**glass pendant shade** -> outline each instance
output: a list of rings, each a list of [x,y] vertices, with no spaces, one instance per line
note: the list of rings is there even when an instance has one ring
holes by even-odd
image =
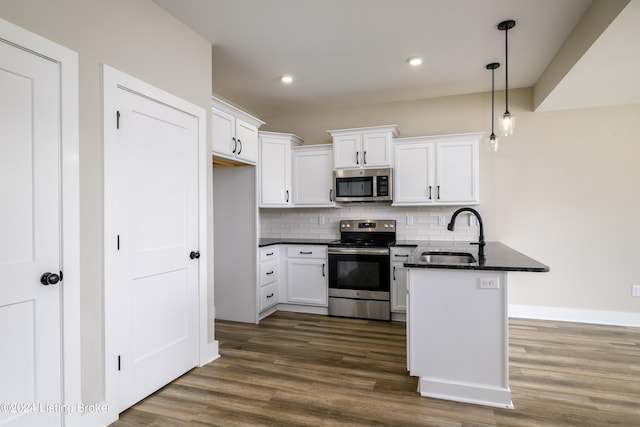
[[[515,124],[516,120],[516,116],[511,113],[508,110],[503,114],[502,119],[502,127],[501,125],[503,135],[506,136],[512,135],[514,132]]]
[[[498,150],[498,139],[494,133],[491,133],[491,134],[488,140],[489,144],[490,147],[492,151],[497,152]]]

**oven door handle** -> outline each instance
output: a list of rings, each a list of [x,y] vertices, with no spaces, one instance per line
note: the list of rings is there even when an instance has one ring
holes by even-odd
[[[389,255],[389,248],[350,248],[338,247],[334,248],[330,247],[329,246],[328,251],[329,254],[343,254],[352,255],[350,254],[359,255]]]

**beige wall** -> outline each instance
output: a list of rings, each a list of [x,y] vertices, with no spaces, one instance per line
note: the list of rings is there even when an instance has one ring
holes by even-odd
[[[640,105],[608,108],[539,113],[532,113],[532,89],[510,91],[510,111],[517,115],[516,134],[500,141],[501,149],[497,154],[481,148],[481,204],[478,208],[484,219],[487,239],[500,241],[550,266],[552,272],[543,274],[515,273],[510,276],[509,303],[519,305],[633,313],[640,313],[640,298],[631,297],[631,284],[640,284],[639,256],[640,232],[640,168],[637,163],[640,158]],[[266,130],[295,133],[304,139],[306,144],[331,142],[324,130],[375,125],[397,124],[403,137],[490,130],[490,93],[478,94],[289,115],[285,117],[264,117]],[[496,97],[497,113],[502,113],[504,93],[498,93]],[[427,218],[440,208],[420,208]],[[272,222],[274,214],[268,214]]]
[[[80,135],[81,282],[82,320],[82,393],[84,402],[96,402],[102,400],[104,392],[103,367],[103,316],[102,261],[103,257],[102,220],[103,201],[102,140],[101,64],[107,64],[204,108],[209,108],[211,91],[211,45],[183,25],[150,0],[68,0],[62,1],[40,0],[1,0],[0,5],[0,17],[79,53]]]

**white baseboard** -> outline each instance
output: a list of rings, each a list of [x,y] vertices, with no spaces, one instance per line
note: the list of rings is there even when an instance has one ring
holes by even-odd
[[[510,304],[508,308],[509,317],[543,320],[563,321],[572,322],[622,326],[640,327],[640,313],[636,312],[624,312],[593,310],[565,308],[557,307],[531,306]]]
[[[328,307],[313,306],[294,304],[289,304],[279,303],[276,310],[285,311],[312,314],[328,315]]]

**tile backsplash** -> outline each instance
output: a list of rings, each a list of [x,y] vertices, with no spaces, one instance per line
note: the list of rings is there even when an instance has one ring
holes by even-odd
[[[260,208],[260,237],[267,237],[339,239],[339,221],[345,219],[396,219],[397,240],[445,240],[472,241],[477,239],[479,230],[477,226],[469,226],[468,214],[464,213],[458,216],[454,233],[449,231],[446,227],[453,213],[458,207],[394,207],[383,204],[375,203],[371,204],[349,204],[339,208]],[[438,224],[439,217],[444,217],[444,224]],[[407,225],[412,219],[413,225]]]

